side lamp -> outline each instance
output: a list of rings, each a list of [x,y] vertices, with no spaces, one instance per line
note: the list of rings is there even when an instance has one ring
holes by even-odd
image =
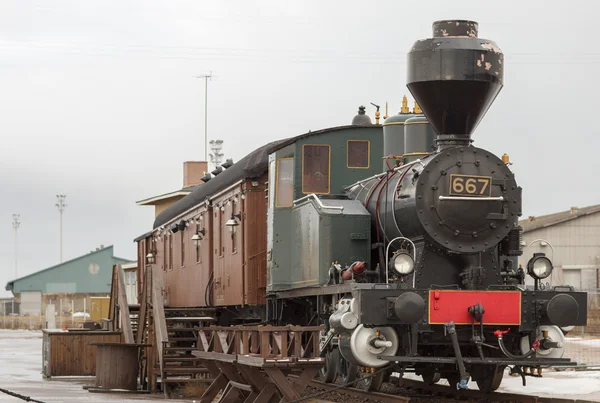
[[[153,253],[151,252],[149,252],[146,256],[146,263],[149,264],[154,264],[155,262],[155,257]]]

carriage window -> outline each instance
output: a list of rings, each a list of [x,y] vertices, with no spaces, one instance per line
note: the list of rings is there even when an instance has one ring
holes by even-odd
[[[173,235],[171,234],[167,237],[169,237],[169,270],[172,270],[173,268]]]
[[[347,143],[347,168],[369,168],[370,164],[370,142],[367,140],[349,140]]]
[[[290,207],[293,203],[293,190],[294,168],[294,158],[282,158],[277,160],[276,200],[276,207]]]
[[[238,228],[234,228],[234,230],[231,234],[232,245],[231,248],[231,253],[234,254],[237,252],[237,238],[235,229],[239,229]],[[235,200],[231,200],[231,214],[233,218],[236,213],[236,204]]]
[[[196,261],[197,263],[201,263],[201,259],[200,242],[193,242],[195,243],[196,257]],[[201,229],[200,224],[198,223],[196,223],[196,229],[195,233],[198,234]]]
[[[163,270],[167,270],[168,265],[167,261],[168,257],[168,251],[167,247],[168,239],[168,235],[165,235],[163,239]]]
[[[185,230],[181,230],[181,236],[180,240],[181,246],[181,267],[184,267],[185,265],[185,243],[186,239],[185,238]]]
[[[302,193],[309,193],[328,194],[330,191],[329,173],[330,167],[330,145],[303,145],[303,158],[302,163],[303,167],[302,182]]]
[[[226,228],[225,228],[223,220],[224,214],[224,210],[223,212],[224,207],[220,207],[218,208],[219,216],[219,229],[220,233],[219,240],[219,256],[223,257],[224,253],[224,244],[223,240],[225,233]]]

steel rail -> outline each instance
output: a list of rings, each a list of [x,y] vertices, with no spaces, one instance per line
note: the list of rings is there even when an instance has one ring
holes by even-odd
[[[387,394],[378,392],[368,391],[351,387],[340,387],[340,385],[333,383],[326,383],[316,380],[311,380],[310,385],[316,388],[337,391],[357,397],[380,401],[383,403],[389,403],[406,402],[411,400],[411,398],[404,396]]]
[[[405,379],[403,377],[400,381],[400,386],[405,386],[414,389],[419,389],[441,395],[458,399],[464,398],[475,399],[483,399],[488,402],[497,402],[516,401],[526,403],[591,403],[591,401],[586,400],[566,398],[544,397],[533,395],[509,393],[497,392],[486,393],[473,389],[456,391],[449,386],[436,384],[434,385],[428,385],[421,381]]]
[[[465,399],[482,399],[487,402],[510,402],[533,403],[593,403],[588,400],[566,398],[544,397],[532,395],[499,392],[485,393],[475,389],[457,391],[446,385],[428,385],[420,381],[401,378],[400,385],[411,389],[424,391],[430,393],[432,398],[437,396],[450,398],[458,400]],[[402,396],[401,393],[396,395],[378,392],[368,391],[351,387],[340,387],[340,385],[333,383],[326,383],[316,380],[312,380],[310,385],[316,388],[339,392],[353,396],[386,403],[406,402],[414,398],[422,399],[426,396]]]

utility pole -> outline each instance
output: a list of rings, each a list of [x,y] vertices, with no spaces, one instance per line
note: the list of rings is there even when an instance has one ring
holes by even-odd
[[[66,202],[65,204],[66,195],[56,195],[57,199],[56,207],[57,207],[60,214],[60,261],[62,264],[63,260],[63,240],[62,236],[63,230],[63,219],[62,221],[64,211],[67,206]]]
[[[20,225],[20,214],[13,214],[13,220],[12,224],[13,226],[15,239],[14,240],[14,248],[15,270],[15,279],[19,278],[18,277],[18,245],[17,241],[18,241],[17,235],[18,229]],[[13,293],[11,314],[15,314],[14,297],[14,291]],[[14,318],[13,320],[13,329],[14,327]]]
[[[201,78],[205,80],[205,134],[205,161],[208,161],[208,146],[207,125],[207,116],[208,94],[208,80],[212,78],[212,72],[208,73],[210,74],[200,75],[202,76],[196,76],[196,78]]]
[[[18,278],[18,238],[17,233],[20,226],[20,214],[14,214],[12,215],[13,219],[12,223],[14,231],[14,250],[15,270],[15,279]]]

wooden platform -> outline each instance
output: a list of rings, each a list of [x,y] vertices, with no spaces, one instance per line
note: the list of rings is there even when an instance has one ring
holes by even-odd
[[[193,354],[202,359],[214,379],[201,398],[200,403],[211,403],[220,392],[222,394],[218,401],[222,403],[244,402],[249,403],[267,403],[277,401],[289,401],[300,399],[305,388],[324,364],[324,358],[319,357],[319,334],[323,327],[273,326],[245,326],[223,327],[212,326],[201,331],[200,336],[202,351],[198,351]],[[297,375],[293,380],[287,376],[293,373]]]

